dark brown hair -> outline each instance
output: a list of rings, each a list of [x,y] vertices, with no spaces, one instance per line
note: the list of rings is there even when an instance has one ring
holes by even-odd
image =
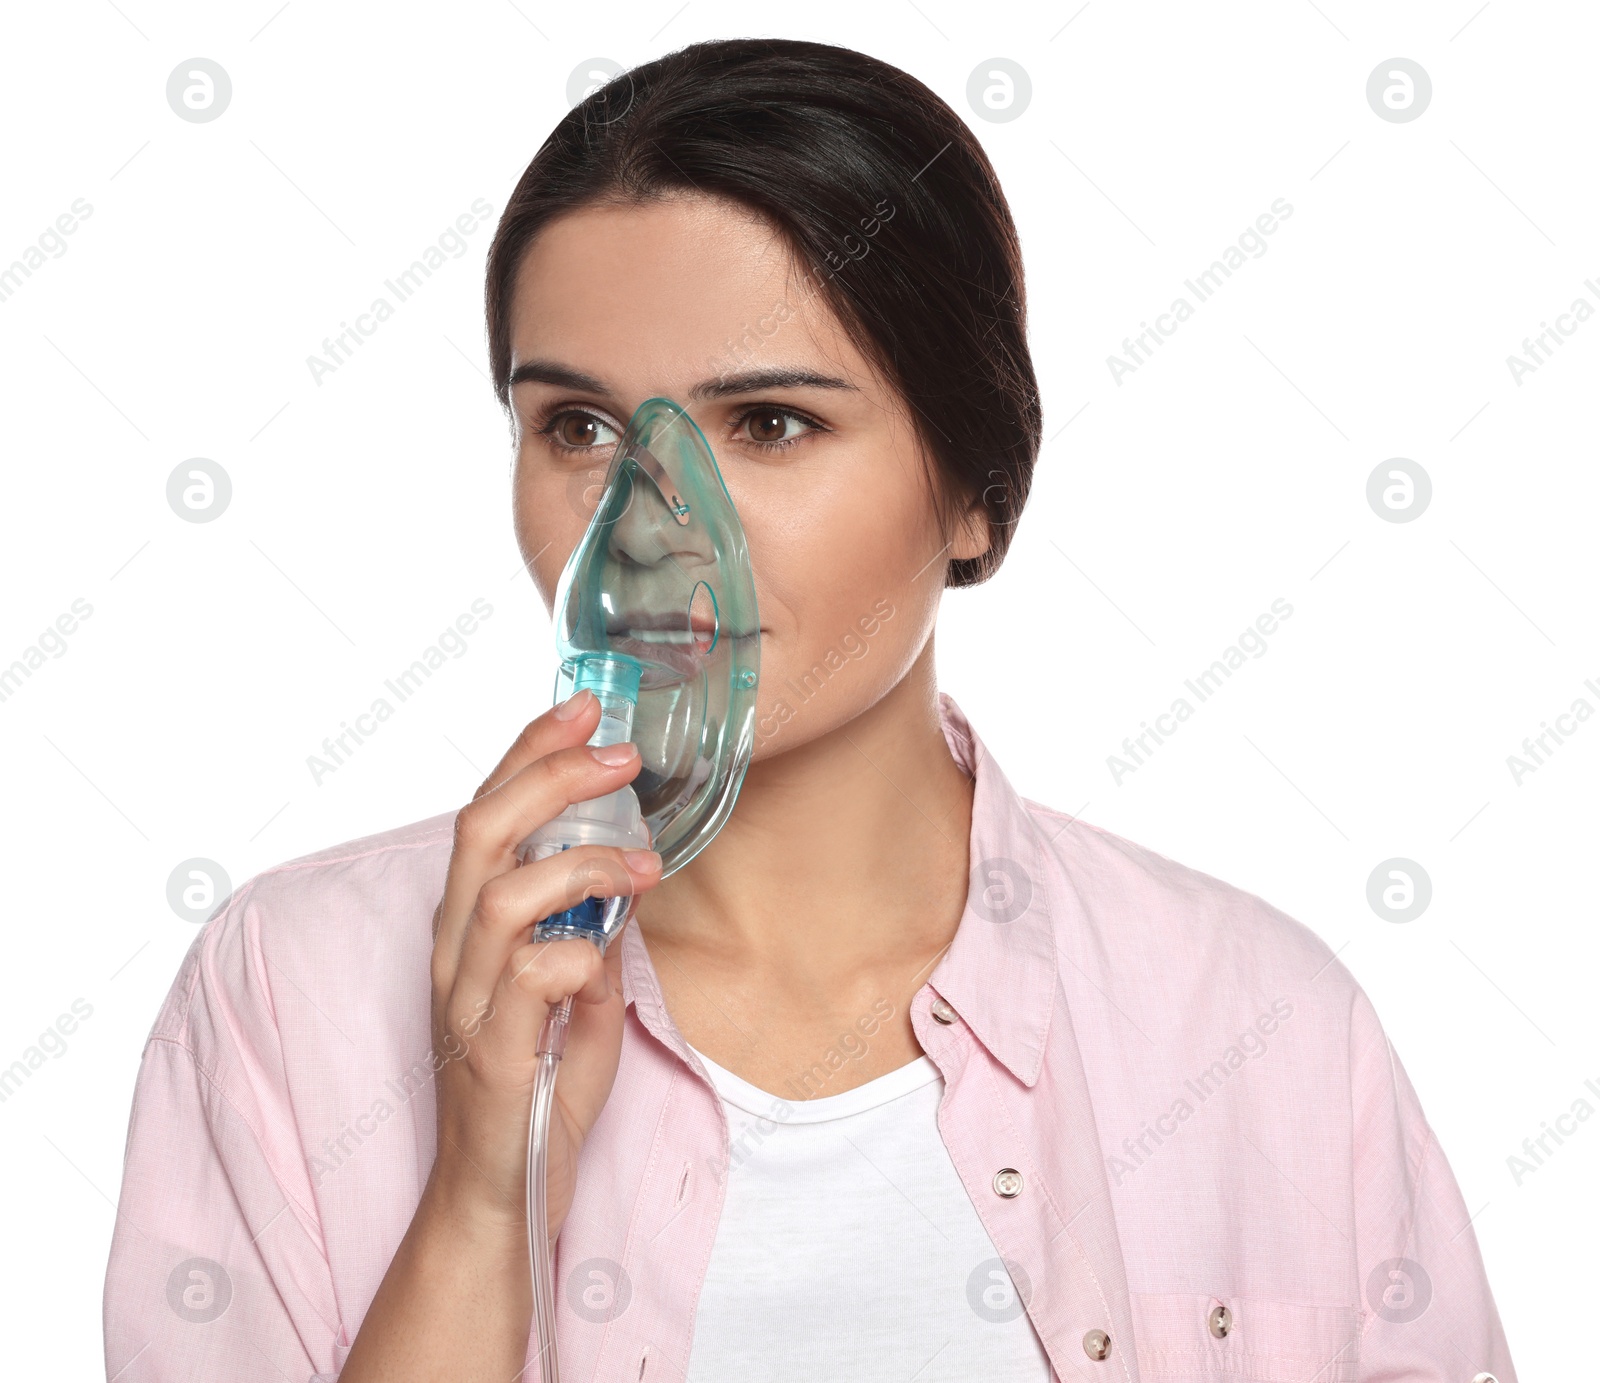
[[[490,356],[497,397],[509,410],[510,318],[516,275],[526,250],[548,221],[584,205],[694,193],[725,197],[756,212],[782,236],[852,340],[907,402],[925,451],[945,481],[934,490],[946,524],[980,496],[989,520],[991,547],[981,558],[950,561],[946,585],[975,585],[998,569],[1027,496],[1041,437],[1041,407],[1027,340],[1020,242],[997,177],[978,140],[949,106],[922,83],[889,64],[847,48],[778,38],[699,42],[618,75],[563,116],[521,177],[498,224],[488,258],[485,297]]]

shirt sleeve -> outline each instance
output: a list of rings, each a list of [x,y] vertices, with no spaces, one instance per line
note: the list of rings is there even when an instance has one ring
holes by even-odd
[[[1367,997],[1357,988],[1352,1016],[1352,1080],[1356,1246],[1362,1320],[1360,1383],[1473,1383],[1485,1374],[1502,1383],[1515,1383],[1516,1377],[1468,1211],[1441,1146],[1427,1122],[1413,1088]]]
[[[268,968],[262,961],[248,886],[201,933],[185,960],[145,1048],[135,1089],[120,1198],[104,1290],[106,1377],[116,1383],[174,1383],[196,1379],[275,1380],[310,1383],[335,1379],[348,1351],[293,1113],[273,1012]]]

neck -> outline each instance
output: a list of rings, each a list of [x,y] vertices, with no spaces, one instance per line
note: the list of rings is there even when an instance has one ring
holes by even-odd
[[[793,749],[764,759],[749,768],[733,816],[711,845],[676,875],[641,898],[637,916],[646,938],[689,950],[708,949],[763,969],[770,965],[809,975],[891,954],[933,956],[953,938],[967,895],[973,784],[951,755],[941,730],[931,639],[901,682],[861,715]]]

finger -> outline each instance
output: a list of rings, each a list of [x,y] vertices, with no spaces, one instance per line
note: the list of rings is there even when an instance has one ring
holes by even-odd
[[[584,1091],[604,1102],[606,1092],[610,1090],[617,1071],[623,1037],[625,1004],[620,984],[620,937],[607,948],[604,968],[613,987],[602,1001],[574,1003],[561,1080],[557,1084],[557,1097],[586,1132],[599,1109],[584,1107]]]
[[[551,708],[527,724],[497,765],[472,796],[474,802],[492,791],[533,760],[560,749],[582,744],[593,734],[599,719],[599,701],[591,691],[584,689]],[[463,898],[468,906],[482,880],[470,867],[463,868],[454,848],[445,886],[432,919],[432,934],[436,944],[447,917],[460,918]],[[459,948],[459,929],[453,929],[451,942],[441,955],[435,946],[435,991],[447,993]],[[462,827],[459,812],[456,822],[458,846]]]
[[[637,910],[637,902],[630,902],[626,917],[608,945],[603,958],[603,975],[605,983],[603,989],[573,995],[577,1003],[591,1007],[604,1004],[622,993],[621,971],[622,967],[621,944],[622,934],[632,920]],[[575,1005],[573,1020],[575,1028],[578,1022],[578,1009]]]
[[[593,993],[604,984],[603,962],[595,945],[584,938],[563,938],[546,942],[528,943],[516,949],[491,990],[481,999],[466,1004],[459,996],[452,999],[447,1028],[465,1028],[474,1014],[482,1014],[477,1028],[487,1035],[504,1062],[514,1064],[533,1060],[540,1031],[549,1009],[571,993]]]
[[[533,761],[496,788],[459,810],[455,820],[455,839],[443,897],[442,917],[435,948],[436,968],[449,972],[435,979],[447,979],[457,970],[467,922],[480,890],[492,878],[516,870],[516,847],[534,830],[550,822],[573,803],[598,797],[624,786],[637,775],[641,762],[635,746],[625,745],[631,752],[620,764],[604,762],[588,745],[563,748]]]
[[[513,992],[536,1002],[541,1022],[545,1011],[569,996],[589,1004],[604,1002],[608,995],[604,963],[599,950],[592,942],[582,938],[562,938],[546,942],[532,942],[516,948],[502,973],[502,992]]]
[[[468,872],[499,873],[512,866],[515,849],[533,831],[551,821],[571,804],[605,795],[630,782],[637,775],[641,762],[636,744],[626,741],[612,746],[576,745],[555,749],[524,766],[506,780],[460,809],[455,818],[452,865],[462,864]]]
[[[599,702],[593,692],[585,689],[550,708],[527,724],[488,777],[473,794],[475,800],[494,789],[532,761],[558,749],[586,742],[599,724]]]
[[[484,863],[509,866],[511,854],[532,831],[552,820],[571,804],[611,793],[635,778],[642,764],[637,745],[628,740],[603,746],[578,745],[557,749],[531,762],[488,793],[469,804],[457,816],[467,818],[462,826],[470,847]]]
[[[586,898],[628,896],[653,886],[660,880],[661,858],[654,851],[625,851],[614,847],[581,846],[493,877],[484,884],[468,917],[453,990],[464,995],[468,1002],[492,989],[513,951],[529,940],[529,930],[549,916],[576,906]]]
[[[632,921],[637,911],[637,901],[630,905],[627,917],[608,945],[604,958],[604,969],[607,983],[606,996],[622,994],[622,935]],[[582,1002],[591,1002],[586,999]]]

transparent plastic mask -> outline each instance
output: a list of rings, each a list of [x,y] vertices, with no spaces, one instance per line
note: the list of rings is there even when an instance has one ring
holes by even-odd
[[[559,701],[579,685],[615,682],[605,659],[623,663],[623,693],[636,666],[639,686],[629,737],[640,749],[642,765],[632,785],[666,877],[690,860],[713,839],[733,809],[753,748],[761,639],[756,596],[744,533],[711,448],[693,419],[678,404],[659,396],[640,404],[615,449],[594,515],[559,579],[553,614],[561,665],[555,694]]]

